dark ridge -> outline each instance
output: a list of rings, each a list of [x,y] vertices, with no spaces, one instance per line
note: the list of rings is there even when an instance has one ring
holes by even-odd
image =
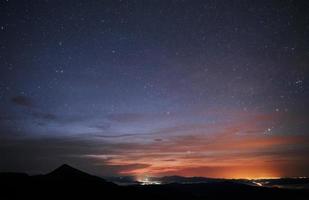
[[[0,175],[0,179],[1,181],[12,180],[16,179],[23,180],[29,178],[29,175],[25,173],[8,172],[7,172],[1,172]]]
[[[141,185],[119,186],[113,183],[105,181],[105,179],[95,176],[89,174],[65,164],[45,175],[29,176],[27,174],[19,173],[0,173],[0,199],[78,199],[144,199],[156,200],[159,199],[173,199],[178,200],[182,199],[191,200],[233,199],[244,200],[251,199],[255,200],[266,199],[286,199],[309,200],[309,190],[302,189],[298,190],[251,186],[246,184],[233,182],[225,180],[221,181],[210,181],[206,183],[182,184],[175,180],[186,180],[189,178],[183,178],[178,176],[173,176],[165,179],[171,180],[176,182],[167,184],[157,185],[149,185],[147,186]],[[200,177],[190,178],[191,183],[191,179],[204,180]],[[210,180],[206,178],[205,180]]]

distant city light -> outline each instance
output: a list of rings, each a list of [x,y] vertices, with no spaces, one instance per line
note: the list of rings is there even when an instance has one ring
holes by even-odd
[[[143,185],[158,185],[162,183],[160,181],[156,181],[152,180],[148,177],[146,177],[138,179],[138,182],[142,183],[140,184]]]
[[[253,183],[258,186],[263,186],[263,184],[262,183],[253,181],[252,183]]]

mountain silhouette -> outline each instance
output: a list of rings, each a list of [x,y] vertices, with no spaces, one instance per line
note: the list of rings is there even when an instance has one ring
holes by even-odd
[[[113,189],[117,187],[117,185],[111,182],[109,182],[102,178],[97,176],[92,175],[70,166],[71,165],[64,164],[47,174],[43,175],[33,176],[29,178],[32,179],[32,183],[36,186],[46,185],[55,189],[62,192],[76,192],[78,189],[80,192],[87,191],[94,193],[101,191],[109,190]]]
[[[102,178],[95,176],[91,175],[87,173],[77,169],[66,164],[64,164],[62,165],[51,172],[45,175],[46,178],[55,180],[57,179],[63,181],[74,181],[75,185],[77,182],[88,183],[94,183],[99,184],[97,183],[104,184],[102,183],[107,184],[114,185],[113,183],[109,182],[109,183],[105,180]]]
[[[303,189],[296,190],[253,186],[238,182],[238,183],[224,179],[211,179],[199,177],[194,178],[185,178],[177,176],[167,177],[164,178],[167,184],[157,185],[136,185],[122,186],[109,182],[102,178],[89,174],[66,164],[64,164],[47,174],[41,175],[30,176],[24,173],[0,173],[0,199],[78,199],[153,199],[177,199],[200,200],[205,199],[209,200],[214,199],[283,199],[309,200],[309,190]],[[207,182],[199,183],[202,180]],[[186,184],[181,183],[186,181]]]
[[[75,176],[92,176],[82,171],[68,165],[69,164],[64,164],[62,165],[46,175],[53,176],[72,176],[70,177]]]

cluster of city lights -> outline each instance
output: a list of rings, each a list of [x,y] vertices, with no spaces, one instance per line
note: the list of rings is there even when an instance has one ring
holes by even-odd
[[[158,185],[162,183],[159,181],[152,180],[148,177],[144,177],[139,179],[138,178],[138,182],[142,183],[140,184],[143,185]]]

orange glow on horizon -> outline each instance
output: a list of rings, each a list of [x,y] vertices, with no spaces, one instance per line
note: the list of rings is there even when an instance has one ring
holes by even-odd
[[[137,177],[146,176],[165,176],[176,175],[190,177],[196,176],[218,178],[241,178],[252,179],[293,176],[302,176],[305,170],[303,166],[309,164],[307,156],[294,150],[293,146],[308,146],[309,142],[309,138],[303,135],[299,135],[265,134],[266,127],[262,125],[265,121],[277,119],[278,115],[258,115],[252,119],[229,125],[222,129],[222,124],[214,125],[211,132],[205,129],[205,132],[191,132],[184,135],[171,136],[160,140],[154,140],[148,143],[141,143],[133,144],[123,152],[114,155],[109,159],[108,164],[112,166],[124,166],[118,173],[124,175],[132,175]]]

